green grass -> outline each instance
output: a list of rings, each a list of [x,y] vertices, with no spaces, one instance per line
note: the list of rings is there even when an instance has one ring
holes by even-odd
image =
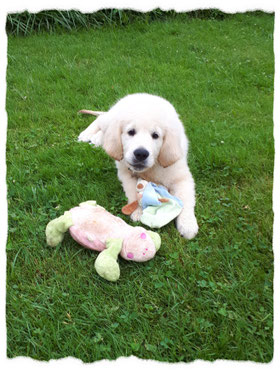
[[[26,36],[35,33],[39,33],[43,31],[50,33],[57,32],[63,30],[77,30],[103,27],[104,25],[117,26],[124,26],[139,21],[147,24],[156,20],[164,20],[172,18],[188,17],[204,19],[223,19],[232,15],[224,13],[217,9],[206,9],[193,11],[180,15],[173,10],[167,11],[163,11],[159,8],[145,13],[127,9],[103,9],[96,12],[90,13],[82,13],[76,10],[46,10],[36,13],[30,13],[27,11],[20,13],[12,13],[8,14],[6,24],[6,30],[9,35],[22,35]]]
[[[224,359],[270,362],[273,356],[273,261],[272,242],[273,123],[272,119],[274,62],[273,57],[273,14],[236,14],[222,21],[178,18],[148,24],[137,22],[121,28],[110,27],[78,32],[34,35],[26,38],[9,38],[8,48],[7,97],[8,126],[7,151],[7,168],[9,227],[7,251],[7,356],[27,356],[41,360],[73,356],[86,362],[132,355],[169,362]],[[83,108],[106,110],[119,98],[132,92],[145,92],[161,95],[173,103],[185,124],[190,143],[189,165],[196,181],[197,201],[196,213],[200,227],[199,235],[192,242],[181,238],[173,222],[159,230],[162,238],[162,247],[155,259],[144,264],[120,260],[121,278],[117,283],[109,283],[97,276],[93,267],[96,254],[80,247],[68,235],[60,246],[53,249],[46,246],[44,232],[47,223],[81,201],[93,199],[115,214],[121,216],[120,208],[126,201],[112,160],[100,149],[93,150],[89,145],[75,142],[78,135],[93,119],[77,115],[77,111]]]

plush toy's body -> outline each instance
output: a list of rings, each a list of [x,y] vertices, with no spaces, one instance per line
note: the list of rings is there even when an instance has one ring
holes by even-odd
[[[78,243],[87,248],[98,251],[102,251],[95,263],[95,268],[100,275],[110,281],[116,281],[119,277],[119,267],[116,260],[119,253],[124,259],[142,262],[153,258],[160,245],[160,237],[156,232],[147,231],[141,227],[133,227],[129,225],[120,218],[111,214],[102,207],[97,205],[95,201],[87,201],[75,207],[64,213],[64,215],[50,222],[46,228],[46,233],[47,243],[51,246],[55,246],[61,242],[65,232],[69,229],[70,234]]]
[[[136,187],[137,196],[137,200],[127,205],[122,208],[122,212],[127,215],[130,215],[139,205],[143,211],[140,220],[142,223],[152,228],[160,228],[168,223],[179,215],[182,210],[183,206],[182,201],[178,198],[170,194],[166,188],[162,186],[142,179],[138,179]]]

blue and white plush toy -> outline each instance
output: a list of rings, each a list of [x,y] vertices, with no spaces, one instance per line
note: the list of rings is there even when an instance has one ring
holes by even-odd
[[[166,188],[162,186],[142,179],[138,179],[136,188],[137,194],[137,200],[127,205],[122,208],[122,212],[127,215],[129,215],[139,206],[142,208],[143,212],[141,216],[140,221],[144,224],[152,228],[159,228],[167,224],[179,215],[183,207],[182,201],[178,198],[170,194]]]

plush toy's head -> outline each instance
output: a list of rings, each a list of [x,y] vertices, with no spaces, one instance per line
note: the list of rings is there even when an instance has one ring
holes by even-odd
[[[160,246],[160,237],[157,233],[148,231],[141,227],[135,227],[132,233],[128,237],[124,239],[122,248],[121,252],[121,256],[127,260],[131,260],[140,262],[145,261],[152,259],[155,255]]]

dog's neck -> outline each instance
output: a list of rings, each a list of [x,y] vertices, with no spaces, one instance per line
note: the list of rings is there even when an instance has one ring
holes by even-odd
[[[128,166],[128,170],[130,171],[132,177],[139,179],[137,178],[139,178],[143,179],[147,181],[152,181],[150,180],[146,180],[145,176],[144,178],[143,175],[144,173],[145,175],[145,172],[141,173],[142,172],[136,172],[130,168]]]
[[[156,180],[153,176],[153,178],[149,177],[153,175],[153,173],[152,169],[149,169],[145,171],[141,172],[136,172],[128,168],[132,176],[133,177],[137,179],[142,179],[148,182],[151,182],[159,184],[161,183],[160,180]]]

